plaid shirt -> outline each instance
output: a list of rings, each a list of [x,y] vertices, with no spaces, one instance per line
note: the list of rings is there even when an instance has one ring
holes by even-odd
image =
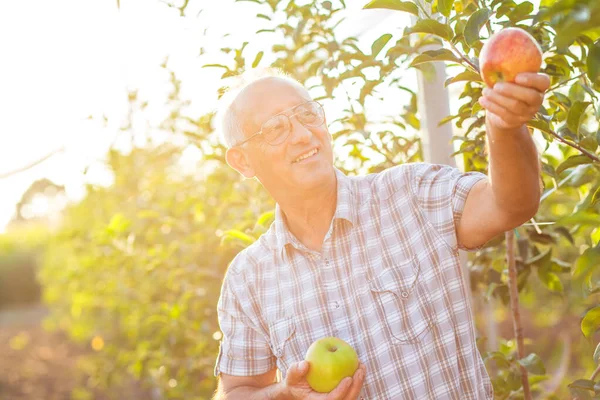
[[[276,208],[276,218],[268,231],[236,257],[227,271],[218,305],[219,322],[223,335],[214,373],[247,376],[262,374],[277,367],[284,376],[289,366],[302,360],[310,344],[321,337],[336,336],[352,345],[368,369],[361,395],[362,399],[441,399],[480,400],[493,398],[493,390],[483,362],[477,348],[473,317],[468,300],[469,293],[461,273],[455,228],[471,187],[486,175],[478,173],[463,173],[452,167],[422,163],[411,163],[366,176],[349,177],[337,170],[337,208],[320,253],[307,249],[287,229],[280,209]]]

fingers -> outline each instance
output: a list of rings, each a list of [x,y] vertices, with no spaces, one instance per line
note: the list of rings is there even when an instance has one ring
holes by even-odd
[[[487,121],[498,122],[502,128],[516,128],[526,123],[532,119],[538,111],[543,103],[545,91],[549,88],[550,80],[546,74],[531,73],[523,73],[516,76],[515,83],[505,82],[496,83],[493,88],[484,88],[482,95],[479,101],[482,107],[500,119],[494,118]]]
[[[358,399],[361,390],[363,385],[366,374],[366,366],[362,363],[359,368],[355,373],[352,379],[352,383],[350,388],[345,398],[347,400],[354,400]]]
[[[325,400],[340,400],[345,399],[348,392],[352,384],[352,378],[346,377],[339,383],[337,387],[327,394]]]
[[[326,400],[356,400],[360,394],[364,381],[366,369],[365,364],[361,364],[357,370],[354,374],[352,378],[348,377],[343,379],[337,387],[327,395]]]
[[[496,103],[491,101],[484,97],[480,97],[479,101],[483,108],[499,117],[503,120],[510,125],[518,126],[528,121],[524,116],[515,114],[513,111],[511,111]]]
[[[301,361],[301,362],[293,364],[289,367],[286,376],[287,385],[292,386],[304,380],[307,373],[309,369],[309,363],[306,361]]]
[[[534,89],[507,82],[497,83],[492,90],[488,88],[484,89],[484,94],[487,95],[489,94],[498,95],[512,99],[528,106],[536,107],[536,111],[543,102],[544,94]]]
[[[519,100],[500,94],[498,91],[485,88],[483,92],[483,98],[491,104],[495,104],[509,111],[514,115],[525,116],[531,114],[534,109],[529,105]]]
[[[550,84],[550,79],[548,75],[541,73],[521,73],[516,76],[515,82],[519,85],[531,88],[543,93],[549,88]]]

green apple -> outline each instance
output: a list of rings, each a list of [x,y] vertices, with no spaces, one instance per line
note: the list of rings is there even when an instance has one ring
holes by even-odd
[[[347,343],[341,339],[334,337],[325,337],[314,342],[309,348],[304,359],[309,363],[310,367],[306,378],[310,386],[314,391],[322,393],[327,393],[331,391],[346,377],[352,377],[359,366],[359,362],[357,354],[353,348]]]

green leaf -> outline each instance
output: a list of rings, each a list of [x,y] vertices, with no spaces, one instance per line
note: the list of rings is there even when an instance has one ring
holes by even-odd
[[[569,388],[574,388],[587,390],[594,391],[594,385],[595,385],[594,381],[586,379],[579,379],[575,381],[568,385]]]
[[[389,41],[392,37],[392,35],[388,33],[389,34],[384,34],[376,40],[373,43],[371,47],[371,54],[374,59],[381,51]]]
[[[483,110],[483,108],[479,102],[475,102],[477,103],[474,103],[472,108],[471,111],[471,117],[474,117],[479,111]]]
[[[258,218],[257,224],[267,227],[272,223],[275,215],[275,211],[269,211],[264,213]]]
[[[480,75],[470,70],[467,70],[463,72],[454,77],[449,78],[445,81],[445,85],[446,87],[451,84],[456,82],[463,81],[475,81],[482,82],[482,79]]]
[[[525,265],[535,265],[538,267],[543,268],[547,268],[550,264],[552,256],[552,248],[549,248],[549,249],[529,259],[525,262]]]
[[[546,373],[546,371],[543,362],[539,356],[535,353],[531,353],[526,357],[522,359],[518,360],[518,363],[523,366],[526,370],[532,374],[537,375],[542,375]]]
[[[259,52],[258,52],[255,58],[255,59],[252,64],[252,68],[256,68],[260,62],[265,52],[261,51]]]
[[[374,0],[369,3],[362,8],[365,9],[388,9],[407,12],[413,14],[418,17],[419,13],[418,7],[414,3],[410,2],[406,2],[395,0]]]
[[[443,118],[439,121],[438,126],[441,126],[447,123],[452,120],[457,118],[461,116],[457,114],[458,115],[450,115]]]
[[[455,0],[438,0],[438,12],[447,17],[449,17],[454,1]]]
[[[576,101],[572,106],[569,111],[567,119],[567,125],[570,130],[578,135],[581,123],[584,118],[586,110],[591,103],[592,102],[588,102]]]
[[[466,41],[469,46],[473,46],[476,42],[480,40],[479,33],[484,24],[488,21],[490,16],[492,13],[491,9],[482,8],[473,13],[469,18],[463,32]]]
[[[125,232],[131,225],[131,221],[126,218],[124,214],[120,213],[116,213],[111,219],[108,225],[107,230],[109,233],[116,234]]]
[[[436,35],[448,41],[452,40],[453,32],[450,26],[441,23],[435,20],[431,19],[421,19],[412,27],[408,29],[408,33],[427,33],[431,34]]]
[[[441,61],[460,62],[460,59],[456,56],[450,50],[446,49],[439,49],[433,50],[425,51],[414,59],[409,66],[412,67],[424,63],[436,61]]]
[[[557,223],[563,226],[578,225],[600,225],[600,215],[596,214],[586,211],[581,211],[574,214],[564,217],[557,221]]]
[[[219,64],[206,64],[202,66],[202,68],[206,68],[213,67],[223,68],[227,70],[229,70],[229,68],[227,66]]]
[[[490,352],[485,355],[484,360],[484,361],[493,360],[495,361],[497,365],[501,368],[506,368],[510,367],[510,363],[502,352],[496,351],[492,352]]]
[[[565,238],[573,245],[574,245],[574,239],[572,235],[569,230],[565,227],[563,226],[559,226],[554,229],[555,232],[559,234]],[[555,263],[561,260],[553,259],[553,260]],[[570,268],[570,263],[569,266]]]
[[[544,269],[538,269],[538,276],[542,282],[550,291],[557,292],[563,292],[564,288],[561,280],[555,273],[543,270]]]
[[[589,52],[587,60],[587,72],[588,76],[592,82],[600,83],[600,39],[591,45],[589,47]]]
[[[539,130],[548,134],[552,134],[553,132],[548,122],[540,120],[532,120],[527,123],[527,125],[531,127]]]
[[[598,144],[596,138],[592,136],[585,136],[579,141],[580,146],[589,151],[594,154],[596,150],[598,146]]]
[[[560,174],[567,169],[578,165],[587,164],[591,163],[594,161],[585,155],[575,155],[577,156],[572,156],[570,157],[559,165],[556,169],[557,174]]]
[[[594,193],[594,194],[591,201],[590,206],[593,207],[597,204],[598,201],[600,201],[600,187],[598,187]]]
[[[554,178],[554,179],[558,179],[558,175],[557,175],[555,170],[553,166],[549,164],[542,162],[542,171],[548,175]]]
[[[506,378],[506,383],[508,387],[511,391],[516,391],[520,389],[522,385],[522,383],[521,374],[517,371],[515,371],[511,370]]]
[[[248,245],[254,243],[256,239],[253,237],[241,231],[237,230],[227,230],[223,235],[223,239],[227,238],[228,239],[236,239]]]
[[[600,263],[600,246],[597,246],[586,249],[577,259],[574,264],[573,269],[573,279],[586,279]]]
[[[533,3],[527,1],[517,5],[509,14],[508,17],[513,24],[526,19],[531,18],[531,14],[534,8]]]
[[[546,372],[546,367],[544,367],[544,363],[540,357],[536,353],[531,353],[529,356],[516,361],[520,364],[527,370],[527,372],[531,373],[535,375],[544,375]]]
[[[581,324],[581,328],[582,332],[586,338],[588,338],[595,333],[600,326],[600,306],[593,308],[587,312],[582,320]]]

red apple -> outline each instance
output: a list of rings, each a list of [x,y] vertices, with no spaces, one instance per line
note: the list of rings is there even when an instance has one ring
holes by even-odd
[[[306,378],[310,386],[314,391],[322,393],[327,393],[333,390],[346,377],[352,377],[358,368],[359,362],[357,354],[353,348],[343,340],[335,337],[325,337],[314,342],[309,348],[306,354],[305,359],[310,365]]]
[[[518,28],[506,28],[492,35],[484,45],[480,53],[479,58],[480,73],[487,86],[493,87],[495,83],[501,81],[514,82],[517,75],[524,72],[538,72],[542,62],[542,51],[536,40],[525,30]]]

